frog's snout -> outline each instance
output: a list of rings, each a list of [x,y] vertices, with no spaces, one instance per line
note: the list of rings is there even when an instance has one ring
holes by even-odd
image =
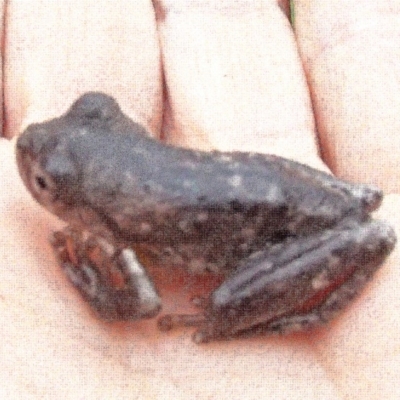
[[[22,134],[18,139],[16,143],[16,150],[18,155],[18,152],[25,152],[29,149],[30,145],[30,141],[28,136],[24,134]]]
[[[29,162],[26,160],[29,158],[30,140],[27,136],[23,134],[18,138],[15,151],[16,153],[16,160],[20,175],[26,186],[27,183],[27,170],[29,167]]]

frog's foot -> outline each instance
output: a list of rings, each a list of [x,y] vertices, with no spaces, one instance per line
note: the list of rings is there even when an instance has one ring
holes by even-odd
[[[196,343],[259,334],[283,333],[309,329],[327,322],[340,312],[362,289],[394,247],[396,239],[393,229],[381,221],[368,221],[361,224],[355,221],[345,223],[341,226],[314,236],[292,239],[251,257],[232,275],[211,294],[203,314],[193,315],[166,315],[159,320],[159,329],[168,330],[176,326],[198,326],[193,338]]]
[[[109,320],[130,320],[153,317],[161,310],[161,302],[153,284],[131,249],[116,250],[113,246],[101,239],[88,235],[82,234],[68,228],[63,231],[55,232],[51,241],[57,257],[68,278],[81,294],[89,303],[102,319]]]

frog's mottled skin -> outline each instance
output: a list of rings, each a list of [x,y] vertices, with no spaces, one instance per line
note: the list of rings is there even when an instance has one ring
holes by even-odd
[[[143,128],[125,116],[113,98],[100,93],[87,93],[77,100],[65,115],[46,122],[29,126],[17,142],[17,157],[20,173],[27,187],[38,202],[70,224],[70,228],[54,234],[53,243],[60,261],[71,280],[102,317],[109,320],[146,318],[156,316],[162,303],[153,284],[134,252],[150,255],[156,263],[168,266],[180,264],[196,274],[207,271],[226,274],[226,280],[210,295],[201,314],[189,316],[177,315],[164,316],[160,321],[161,328],[166,329],[178,324],[199,326],[194,339],[199,342],[257,332],[281,332],[304,329],[329,320],[359,292],[394,247],[396,240],[393,229],[382,221],[372,220],[369,214],[381,205],[382,191],[370,186],[350,184],[298,163],[271,155],[235,152],[203,152],[168,146],[150,137]]]

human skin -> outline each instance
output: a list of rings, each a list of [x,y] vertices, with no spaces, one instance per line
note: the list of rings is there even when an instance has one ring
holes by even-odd
[[[17,135],[28,123],[53,117],[65,111],[76,97],[87,90],[106,91],[118,99],[124,111],[159,137],[171,143],[200,148],[252,150],[278,154],[327,170],[352,181],[378,184],[387,194],[377,217],[388,220],[399,231],[399,143],[400,70],[398,49],[400,8],[395,1],[370,2],[362,7],[357,1],[296,1],[296,38],[276,1],[260,1],[252,10],[247,2],[220,2],[220,8],[180,1],[158,2],[156,24],[153,5],[146,0],[126,1],[63,1],[11,2],[8,7],[4,68],[5,135]],[[21,183],[14,163],[14,141],[0,141],[2,160],[0,176],[4,190],[0,191],[1,213],[0,301],[2,317],[0,354],[2,382],[0,393],[2,398],[215,398],[339,399],[344,398],[395,398],[400,366],[399,344],[399,250],[395,250],[362,294],[336,321],[317,331],[283,337],[259,337],[198,346],[191,342],[189,329],[163,333],[156,331],[155,320],[112,324],[99,321],[69,283],[57,265],[47,239],[62,224],[33,201]],[[174,275],[155,269],[150,270],[161,293],[165,312],[194,312],[189,303],[190,296],[208,292],[217,282],[174,271]],[[163,101],[160,46],[166,85]],[[311,107],[304,70],[314,103]]]

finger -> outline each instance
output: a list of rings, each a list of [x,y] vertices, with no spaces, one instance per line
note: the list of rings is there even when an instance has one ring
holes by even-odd
[[[165,0],[159,2],[158,24],[160,33],[168,101],[165,130],[169,141],[194,147],[244,150],[277,153],[309,162],[317,154],[311,105],[289,20],[276,1],[269,0],[259,1],[257,6],[246,1],[217,3],[210,1],[192,3]]]
[[[126,1],[118,1],[102,0],[95,5],[89,0],[79,1],[57,2],[50,0],[36,2],[12,2],[8,5],[7,28],[5,47],[5,106],[7,113],[7,134],[11,136],[20,130],[20,125],[61,115],[78,95],[91,90],[102,90],[117,97],[124,111],[155,132],[159,130],[161,118],[161,85],[158,41],[155,26],[154,11],[150,0]]]
[[[398,45],[400,37],[399,25],[400,11],[399,3],[388,0],[362,3],[354,0],[326,1],[309,1],[295,0],[296,30],[300,49],[312,94],[314,107],[324,155],[327,162],[339,175],[355,181],[362,181],[374,183],[388,190],[400,190],[400,171],[398,167],[400,150],[398,135],[400,124],[398,113],[400,106],[400,65],[397,61],[400,57],[400,49]]]

